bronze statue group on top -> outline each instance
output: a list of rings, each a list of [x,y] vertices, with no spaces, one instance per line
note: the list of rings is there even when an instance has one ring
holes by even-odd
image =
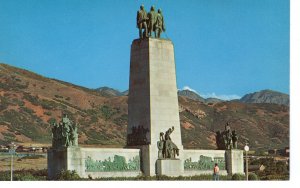
[[[141,5],[139,11],[137,11],[137,27],[139,30],[139,36],[140,38],[153,37],[152,35],[154,32],[154,37],[156,38],[160,38],[161,33],[166,31],[164,20],[161,9],[157,9],[159,10],[156,12],[154,6],[151,6],[150,12],[148,14],[145,9],[143,5]]]

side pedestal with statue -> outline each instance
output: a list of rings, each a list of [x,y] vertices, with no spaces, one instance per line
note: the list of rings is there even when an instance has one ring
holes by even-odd
[[[160,138],[158,142],[157,141],[158,153],[158,158],[156,162],[156,174],[159,175],[174,176],[178,176],[182,175],[184,171],[182,163],[182,160],[178,159],[179,153],[179,148],[173,143],[171,138],[170,136],[173,131],[174,131],[174,127],[171,128],[173,129],[169,128],[164,135],[163,131],[160,134]]]
[[[52,145],[51,149],[49,149],[47,153],[48,157],[47,156],[48,170],[48,177],[51,179],[55,178],[62,170],[70,170],[68,167],[68,161],[70,161],[69,157],[76,157],[76,150],[79,150],[78,143],[78,135],[77,131],[78,129],[78,125],[71,121],[65,113],[59,123],[53,123],[52,126]],[[69,154],[72,153],[71,155]]]

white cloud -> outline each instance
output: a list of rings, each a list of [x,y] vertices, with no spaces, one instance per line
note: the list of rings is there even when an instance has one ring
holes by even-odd
[[[214,92],[211,93],[201,94],[194,89],[192,89],[192,88],[188,86],[185,86],[181,89],[184,90],[188,90],[196,93],[202,97],[206,99],[209,98],[215,98],[223,100],[229,100],[240,99],[241,97],[235,94],[227,95],[219,95]]]
[[[196,93],[199,94],[196,90],[193,89],[188,86],[184,86],[182,90],[188,90]]]
[[[213,92],[214,93],[200,94],[201,97],[206,98],[217,98],[223,100],[227,100],[240,99],[241,97],[235,94],[228,95],[224,95],[220,94],[222,95],[217,95],[217,94]]]
[[[196,93],[202,97],[206,99],[209,98],[215,98],[223,100],[228,101],[235,99],[238,99],[243,98],[235,94],[229,95],[219,95],[214,92],[210,93],[203,94],[199,93],[194,89],[192,89],[192,88],[188,86],[185,86],[181,89],[184,90],[188,90]]]

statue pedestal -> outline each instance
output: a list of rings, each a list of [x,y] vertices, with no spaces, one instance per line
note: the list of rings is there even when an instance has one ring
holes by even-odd
[[[179,114],[178,97],[177,93],[175,61],[174,54],[174,47],[171,40],[150,38],[134,40],[131,46],[130,67],[130,76],[128,102],[128,115],[127,146],[138,148],[142,148],[142,169],[145,176],[152,176],[156,175],[155,163],[158,158],[159,152],[157,145],[157,141],[159,141],[161,133],[165,133],[169,129],[174,127],[174,130],[171,135],[172,142],[177,146],[180,152],[183,151]],[[179,156],[180,160],[182,157],[180,154]]]
[[[184,171],[182,161],[179,159],[158,159],[156,162],[156,174],[159,175],[174,176],[178,176],[182,175]]]
[[[81,152],[81,148],[77,146],[71,146],[69,147],[63,147],[56,149],[49,149],[47,153],[47,159],[48,173],[48,177],[51,179],[55,178],[55,176],[63,170],[74,170],[73,166],[77,166],[80,161],[81,155],[80,150]],[[76,168],[77,172],[79,171]]]
[[[232,175],[236,173],[243,174],[244,174],[244,166],[243,155],[243,151],[241,150],[235,149],[231,149],[233,150],[226,150],[225,153],[226,163],[226,167],[228,174]]]
[[[62,148],[58,149],[49,149],[47,153],[47,158],[48,174],[48,178],[52,179],[56,177],[55,176],[63,170],[67,170],[67,148]]]

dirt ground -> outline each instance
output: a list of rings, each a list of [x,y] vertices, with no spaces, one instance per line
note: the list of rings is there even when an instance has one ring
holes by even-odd
[[[13,168],[14,170],[31,169],[39,170],[48,168],[47,167],[47,158],[45,154],[45,157],[36,159],[23,159],[20,157],[18,157],[14,156],[13,164]],[[10,170],[11,166],[11,156],[9,155],[0,155],[0,171],[6,171]]]

